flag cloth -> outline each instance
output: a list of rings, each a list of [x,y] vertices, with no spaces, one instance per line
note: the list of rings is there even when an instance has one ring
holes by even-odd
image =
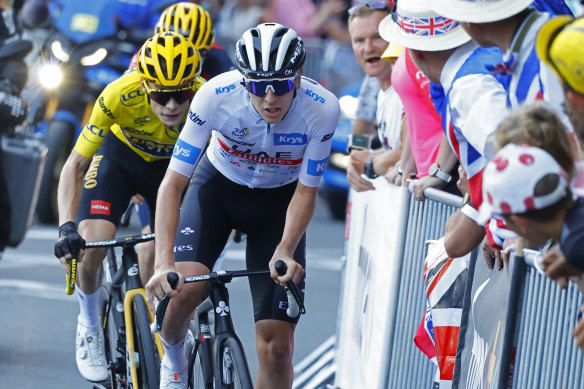
[[[427,301],[426,311],[414,339],[416,346],[430,359],[435,358],[435,362],[438,366],[440,379],[440,389],[446,389],[451,387],[456,357],[463,301],[468,272],[469,255],[462,258],[449,258],[444,248],[444,238],[439,240],[427,242],[428,248],[424,266],[424,284]],[[433,353],[429,349],[429,343],[435,347]]]

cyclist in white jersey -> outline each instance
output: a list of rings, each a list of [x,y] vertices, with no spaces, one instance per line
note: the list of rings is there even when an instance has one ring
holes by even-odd
[[[328,159],[334,131],[341,111],[336,97],[313,80],[301,77],[305,54],[302,41],[293,30],[275,23],[264,23],[245,32],[236,47],[236,65],[238,69],[215,77],[200,89],[190,108],[187,121],[177,142],[169,168],[159,190],[155,231],[157,236],[156,245],[155,273],[146,288],[151,308],[154,295],[160,299],[165,292],[173,295],[161,333],[166,349],[162,364],[161,381],[165,384],[165,377],[172,377],[170,384],[162,387],[186,388],[186,360],[182,349],[191,313],[202,298],[205,288],[197,283],[183,286],[182,275],[176,292],[171,289],[166,279],[170,271],[188,275],[207,273],[211,270],[232,229],[240,230],[247,235],[246,259],[248,268],[271,268],[271,276],[250,279],[256,325],[256,342],[260,367],[255,388],[290,388],[292,381],[293,334],[298,319],[286,316],[286,296],[282,286],[291,279],[303,289],[305,258],[305,231],[314,211],[317,189]],[[278,259],[283,259],[289,269],[284,276],[277,276],[273,264]],[[211,139],[208,149],[203,152],[210,135]],[[182,194],[188,183],[188,188],[181,203]]]

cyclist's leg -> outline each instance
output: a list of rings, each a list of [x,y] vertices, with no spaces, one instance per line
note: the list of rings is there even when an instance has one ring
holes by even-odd
[[[114,238],[116,230],[116,225],[130,198],[130,190],[123,185],[124,179],[123,170],[117,165],[102,155],[97,155],[92,163],[91,176],[86,177],[77,216],[80,234],[86,241],[91,242]],[[107,378],[107,371],[103,341],[103,335],[99,314],[99,288],[103,272],[101,264],[106,254],[107,249],[86,250],[78,265],[77,287],[80,310],[78,321],[76,340],[76,361],[81,374],[86,378],[92,381],[100,381]]]
[[[267,275],[250,278],[249,282],[254,304],[254,316],[256,323],[256,345],[260,367],[256,384],[256,388],[287,388],[291,386],[293,376],[292,365],[292,357],[294,346],[294,330],[298,318],[289,318],[286,313],[287,299],[284,289],[277,284]],[[253,190],[253,196],[249,196],[249,203],[247,209],[252,209],[254,213],[253,222],[247,224],[243,231],[247,233],[246,257],[248,269],[261,268],[266,268],[278,244],[282,237],[287,208],[295,189],[296,184],[290,184],[283,187],[269,190]],[[294,254],[294,259],[305,267],[305,240],[303,236]],[[303,290],[303,283],[297,287]]]
[[[180,218],[174,245],[174,257],[177,270],[181,273],[187,275],[203,274],[209,272],[224,246],[232,228],[231,223],[223,210],[224,195],[229,189],[224,187],[227,179],[221,176],[212,166],[206,157],[203,157],[189,185],[181,205]],[[176,372],[186,362],[183,352],[180,348],[184,340],[193,311],[203,298],[206,287],[206,283],[193,283],[184,285],[182,290],[170,301],[165,317],[161,336],[168,345],[179,345],[179,348],[173,346],[171,353],[165,353],[163,364],[163,370],[168,362]]]
[[[155,245],[153,240],[141,243],[137,247],[138,260],[140,271],[140,278],[144,286],[148,282],[154,271],[154,251]],[[145,202],[136,206],[141,224],[141,234],[148,234],[152,232],[150,221],[150,210],[148,204]]]

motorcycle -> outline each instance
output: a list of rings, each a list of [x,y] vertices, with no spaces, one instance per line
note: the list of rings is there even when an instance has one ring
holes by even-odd
[[[0,46],[0,121],[2,125],[0,129],[0,212],[3,222],[0,232],[0,253],[6,246],[17,247],[32,224],[37,197],[39,180],[43,170],[46,151],[46,147],[42,141],[28,133],[26,129],[28,125],[26,118],[29,111],[26,103],[21,94],[28,77],[27,67],[24,58],[32,49],[31,41],[16,38],[3,42]]]
[[[74,0],[54,0],[49,3],[50,30],[39,56],[37,74],[39,83],[42,89],[38,104],[45,107],[36,111],[44,114],[44,118],[37,118],[40,123],[37,130],[43,137],[48,148],[48,153],[44,172],[42,177],[36,213],[39,221],[43,223],[53,223],[57,221],[57,189],[60,173],[78,135],[89,118],[95,101],[105,86],[119,77],[126,71],[132,56],[152,33],[152,27],[142,28],[135,26],[140,21],[145,19],[141,16],[133,20],[134,24],[128,23],[124,25],[123,18],[130,19],[126,3],[121,0],[105,0],[90,2]]]

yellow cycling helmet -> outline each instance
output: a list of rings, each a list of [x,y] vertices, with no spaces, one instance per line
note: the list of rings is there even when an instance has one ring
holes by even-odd
[[[155,27],[155,33],[159,33],[165,31],[173,31],[181,34],[191,41],[197,50],[210,50],[215,38],[215,33],[212,28],[212,22],[210,14],[204,8],[197,4],[188,2],[178,2],[166,8],[161,15]]]
[[[138,55],[137,68],[142,78],[158,85],[170,87],[180,86],[196,78],[201,73],[201,59],[199,53],[189,41],[182,35],[174,32],[167,31],[153,36],[146,41],[141,48]]]
[[[541,27],[536,40],[536,48],[537,54],[557,75],[562,80],[572,89],[578,93],[584,95],[584,18],[575,19],[570,16],[559,16],[551,19]]]

